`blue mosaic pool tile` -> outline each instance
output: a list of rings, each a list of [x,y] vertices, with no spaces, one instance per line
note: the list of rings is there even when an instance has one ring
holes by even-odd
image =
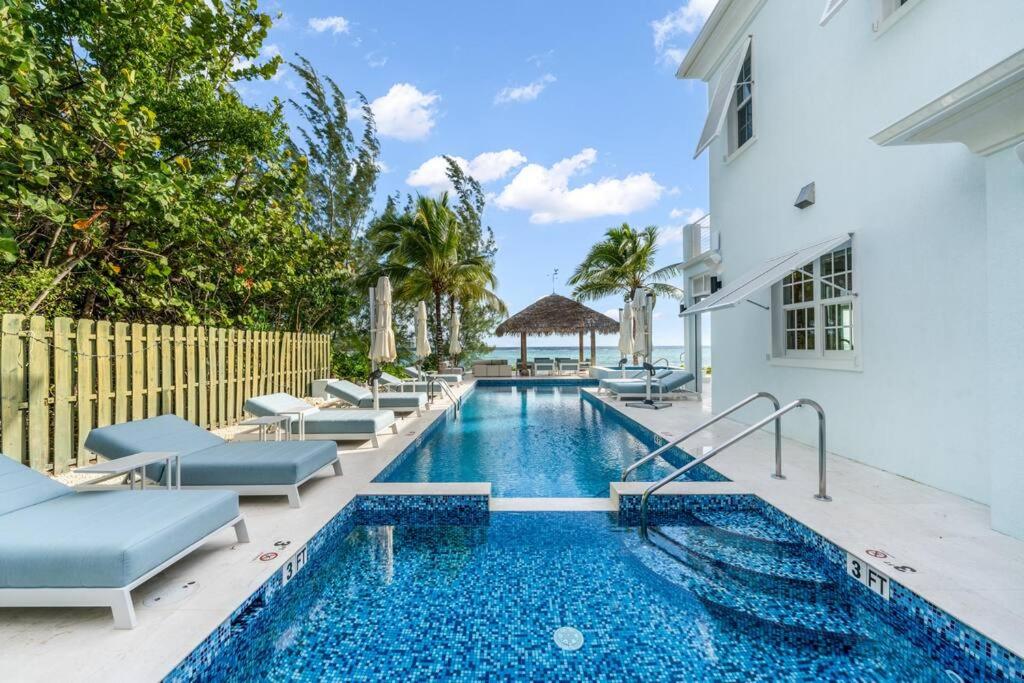
[[[443,415],[434,420],[429,424],[377,474],[373,482],[383,482],[410,457],[417,452],[422,444],[450,422],[456,419],[456,406],[448,406]],[[461,395],[462,400],[466,400],[476,388],[475,383]]]
[[[423,525],[486,525],[489,520],[489,495],[358,495],[351,505],[358,524],[375,525],[416,524]]]
[[[694,494],[692,495],[654,495],[649,498],[648,512],[652,523],[670,523],[676,516],[704,510],[758,510],[760,498],[749,494]],[[641,494],[620,494],[618,511],[620,524],[634,526],[639,524]]]

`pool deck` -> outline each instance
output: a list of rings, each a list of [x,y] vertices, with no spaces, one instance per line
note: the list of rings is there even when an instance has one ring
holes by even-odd
[[[133,592],[140,625],[129,632],[114,629],[108,608],[0,610],[0,654],[4,680],[21,681],[155,681],[168,672],[359,492],[458,493],[466,484],[374,484],[371,480],[448,407],[443,401],[421,417],[401,421],[398,435],[382,436],[380,449],[342,447],[344,477],[332,477],[328,469],[302,489],[303,508],[291,510],[285,499],[243,499],[242,510],[248,521],[252,543],[237,546],[232,531],[221,532],[209,544]],[[733,482],[702,482],[670,484],[665,493],[754,493],[837,544],[886,570],[866,550],[881,550],[917,573],[885,572],[910,589],[1019,654],[1024,654],[1024,543],[990,530],[987,507],[845,458],[829,456],[830,504],[812,498],[818,480],[815,449],[788,439],[784,440],[784,481],[769,478],[774,437],[758,433],[710,462]],[[708,418],[708,407],[695,401],[674,402],[670,409],[652,411],[625,407],[620,401],[607,404],[668,439]],[[491,510],[611,510],[615,501],[610,499],[491,499]],[[688,441],[687,450],[695,454],[743,429],[739,423],[725,420]],[[167,593],[160,607],[143,604],[148,597],[190,581],[198,582],[189,593]],[[610,484],[612,494],[642,491],[641,483]],[[284,550],[274,543],[289,541]]]

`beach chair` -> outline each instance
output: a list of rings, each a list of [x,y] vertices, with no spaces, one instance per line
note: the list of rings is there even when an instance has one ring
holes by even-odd
[[[299,487],[311,479],[323,468],[331,466],[338,477],[342,472],[336,445],[328,442],[302,441],[267,442],[229,442],[177,416],[166,415],[93,429],[86,438],[85,448],[109,460],[148,451],[173,451],[180,454],[181,488],[210,489],[228,489],[246,496],[287,496],[291,507],[300,507]],[[165,482],[169,474],[163,464],[146,466],[146,477],[158,482]]]
[[[462,383],[463,376],[461,372],[439,373],[433,373],[421,371],[414,366],[408,366],[404,369],[416,380],[425,382],[432,378],[441,379],[451,385]]]
[[[541,371],[550,375],[554,372],[556,367],[555,362],[553,359],[545,357],[538,357],[533,359],[533,369],[534,375],[540,375]]]
[[[427,394],[422,392],[378,392],[378,404],[381,409],[388,409],[398,413],[408,414],[414,412],[418,417],[427,402]],[[345,402],[358,408],[372,408],[374,403],[372,391],[368,388],[359,386],[346,380],[336,380],[327,384],[325,390],[331,397]]]
[[[559,357],[555,359],[557,368],[559,374],[578,374],[580,367],[578,359]]]
[[[110,490],[78,492],[0,454],[0,607],[110,607],[116,628],[129,629],[137,625],[131,591],[200,547],[221,531],[233,526],[238,543],[249,542],[245,521],[239,512],[238,493],[227,491]]]
[[[369,440],[374,448],[379,447],[378,434],[388,428],[396,435],[398,431],[394,412],[390,410],[355,409],[339,410],[323,410],[287,393],[277,393],[251,398],[245,401],[243,408],[246,412],[258,417],[277,415],[291,416],[288,423],[291,433],[303,440],[315,439],[336,441],[351,440]]]
[[[429,397],[429,393],[438,389],[437,385],[431,382],[416,380],[405,380],[386,372],[382,372],[379,381],[379,386],[387,391],[410,392],[427,392]]]

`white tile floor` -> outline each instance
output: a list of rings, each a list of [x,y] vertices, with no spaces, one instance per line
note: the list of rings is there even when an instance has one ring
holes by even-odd
[[[287,550],[271,561],[260,561],[260,554],[275,551],[275,541],[290,541],[294,552],[361,490],[377,490],[382,486],[368,482],[442,411],[443,404],[418,419],[403,421],[398,435],[383,438],[380,449],[346,447],[342,454],[345,476],[337,478],[326,472],[303,488],[303,508],[292,511],[284,499],[245,499],[242,508],[248,519],[252,543],[236,546],[232,532],[225,532],[184,561],[138,589],[134,595],[140,625],[132,631],[113,630],[108,609],[0,609],[0,681],[157,681],[230,614],[237,605],[282,565],[290,554]],[[812,448],[785,440],[785,481],[768,477],[773,441],[769,434],[759,434],[717,457],[712,464],[733,482],[672,484],[666,492],[752,492],[838,544],[868,559],[866,549],[882,549],[918,573],[897,576],[897,580],[1019,654],[1024,653],[1024,543],[990,530],[986,507],[840,457],[830,456],[830,491],[835,501],[823,504],[811,498],[816,484],[816,454]],[[680,402],[661,412],[614,406],[656,431],[677,434],[707,418],[706,408],[695,402]],[[492,499],[492,510],[612,509],[613,499]],[[184,600],[157,607],[143,605],[147,596],[193,579],[198,585]],[[723,440],[743,427],[725,420],[693,439],[688,448],[692,453]],[[612,486],[620,490],[639,490],[638,483]],[[473,492],[487,490],[479,485],[469,486]]]

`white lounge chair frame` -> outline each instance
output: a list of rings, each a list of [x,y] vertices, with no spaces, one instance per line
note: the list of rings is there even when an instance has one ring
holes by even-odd
[[[322,412],[321,408],[312,407],[308,409],[289,411],[280,411],[278,415],[294,415],[298,417],[299,423],[299,431],[297,437],[299,441],[314,440],[351,441],[370,441],[373,448],[379,448],[379,441],[377,433],[321,433],[307,434],[305,430],[305,415],[318,411]],[[324,403],[322,407],[327,409],[339,403],[342,399],[335,399]],[[398,427],[397,422],[389,426],[392,433],[398,435]],[[252,432],[243,433],[244,440],[249,440],[249,436]],[[340,462],[337,468],[340,477]],[[289,439],[292,433],[287,432]],[[237,435],[234,440],[239,441]],[[365,410],[356,408],[353,410]],[[397,412],[395,416],[398,419]],[[290,429],[290,425],[286,429]]]
[[[197,549],[213,536],[228,527],[234,527],[238,543],[249,543],[249,536],[244,516],[239,515],[125,586],[112,588],[0,588],[0,607],[110,607],[116,629],[133,629],[137,623],[131,591]]]

